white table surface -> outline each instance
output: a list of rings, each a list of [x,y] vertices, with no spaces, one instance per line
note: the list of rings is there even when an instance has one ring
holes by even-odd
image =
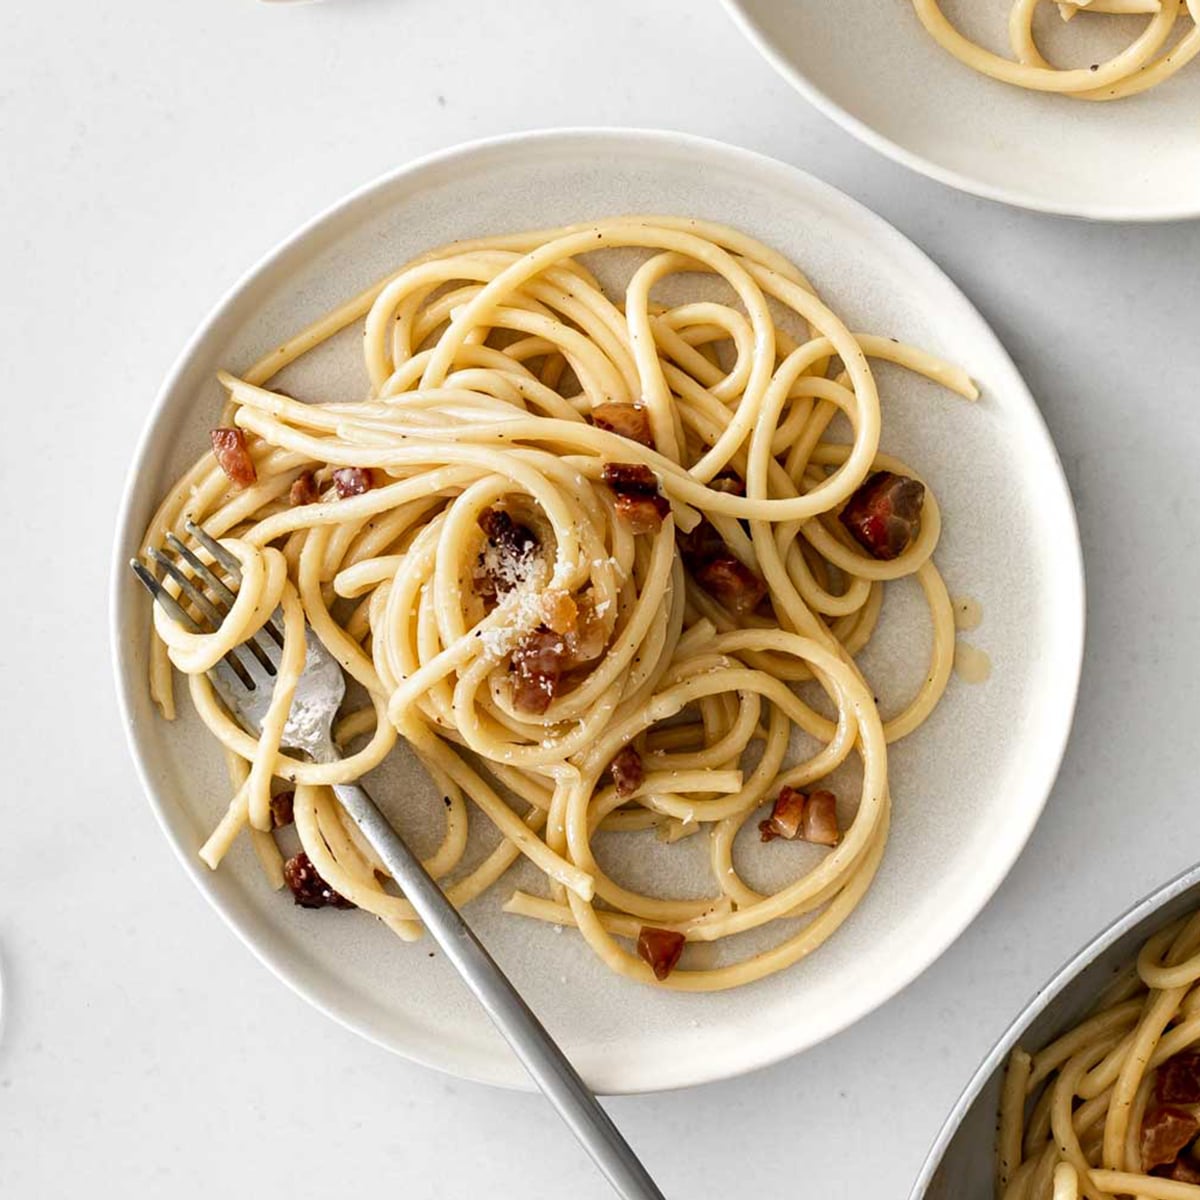
[[[161,377],[213,302],[265,249],[351,188],[420,153],[493,133],[545,126],[599,124],[677,127],[743,144],[801,165],[869,204],[926,249],[980,306],[1023,369],[1057,440],[1078,506],[1089,573],[1089,640],[1077,724],[1060,781],[1026,853],[982,917],[933,969],[883,1010],[813,1052],[752,1076],[683,1093],[612,1100],[609,1107],[671,1197],[903,1197],[945,1113],[995,1037],[1056,965],[1133,900],[1200,856],[1200,806],[1195,795],[1200,501],[1199,225],[1105,228],[1018,212],[957,194],[879,158],[816,114],[743,43],[715,1],[337,0],[297,7],[240,0],[37,0],[0,14],[0,335],[5,582],[2,605],[6,780],[0,841],[0,928],[5,1018],[0,1044],[0,1195],[9,1200],[64,1196],[341,1196],[602,1198],[610,1193],[541,1099],[457,1082],[387,1055],[323,1018],[274,980],[226,930],[179,870],[137,785],[115,711],[106,624],[111,532],[127,459]]]

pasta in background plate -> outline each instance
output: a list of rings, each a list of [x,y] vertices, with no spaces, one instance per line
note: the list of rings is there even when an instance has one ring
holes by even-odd
[[[938,0],[911,0],[917,15],[928,32],[950,53],[971,68],[992,78],[1031,90],[1061,94],[1084,100],[1107,101],[1131,97],[1163,83],[1187,66],[1200,52],[1200,0],[1013,0],[1009,18],[1009,38],[1014,60],[994,53],[963,35],[946,16]],[[1073,68],[1059,68],[1047,60],[1038,48],[1033,29],[1034,16],[1042,2],[1055,4],[1065,21],[1080,15],[1144,14],[1148,19],[1144,30],[1128,47],[1106,61]],[[1188,26],[1180,37],[1180,22]]]

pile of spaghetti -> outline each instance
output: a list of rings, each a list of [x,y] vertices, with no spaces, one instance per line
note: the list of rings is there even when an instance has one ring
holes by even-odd
[[[1154,1200],[1200,1200],[1200,914],[1192,914],[1169,925],[1146,941],[1133,968],[1115,981],[1086,1020],[1032,1057],[1019,1047],[1013,1052],[1004,1082],[998,1143],[997,1196],[1009,1200],[1109,1200],[1118,1195]]]
[[[281,749],[279,730],[252,738],[220,706],[189,634],[158,612],[150,684],[163,713],[173,715],[171,662],[186,673],[196,709],[227,751],[236,797],[201,854],[213,868],[245,829],[270,879],[307,904],[352,904],[382,918],[403,938],[420,934],[415,916],[328,787],[364,775],[402,739],[436,782],[446,823],[442,843],[426,864],[460,906],[497,882],[522,854],[545,874],[543,894],[509,893],[508,911],[577,928],[606,965],[631,978],[687,990],[725,989],[763,977],[809,954],[843,922],[869,886],[883,853],[890,818],[886,745],[922,724],[947,686],[955,647],[952,608],[931,556],[939,537],[939,508],[911,468],[880,451],[881,405],[869,357],[897,362],[973,399],[976,390],[962,372],[890,338],[851,333],[788,260],[737,231],[688,218],[632,217],[455,244],[425,255],[284,344],[240,378],[222,374],[229,400],[209,453],[166,496],[147,533],[147,552],[193,518],[243,562],[240,608],[224,623],[215,657],[259,630],[277,608],[303,617],[369,699],[334,730],[347,755],[340,763],[309,763]],[[887,582],[914,575],[932,611],[932,656],[918,692],[886,722],[854,661],[874,632]],[[637,832],[671,842],[697,833],[707,839],[713,883],[704,899],[639,894],[600,869],[595,843],[611,835],[636,854]],[[363,318],[368,394],[360,403],[303,403],[265,385],[289,363]],[[763,841],[804,840],[815,846],[800,877],[769,896],[750,887],[734,864],[734,838],[757,814]],[[685,943],[717,940],[791,918],[774,947],[730,964],[689,968]],[[469,820],[482,816],[500,831],[497,846],[478,866],[461,870]],[[820,783],[848,759],[861,761],[861,796],[835,795]],[[611,254],[627,265],[622,288],[605,291],[593,272]],[[303,851],[284,864],[273,826],[293,822]],[[710,297],[667,305],[653,298],[681,281]],[[381,795],[404,831],[404,806]]]
[[[1034,19],[1042,0],[1013,0],[1008,23],[1010,44],[1015,61],[990,51],[962,34],[944,14],[939,0],[912,0],[916,13],[927,31],[950,53],[971,68],[993,78],[1031,90],[1062,94],[1083,100],[1108,101],[1136,95],[1161,84],[1184,68],[1200,53],[1200,0],[1054,0],[1065,22],[1080,14],[1144,14],[1148,19],[1144,29],[1124,50],[1106,61],[1075,68],[1059,68],[1047,60],[1039,50],[1034,33]]]

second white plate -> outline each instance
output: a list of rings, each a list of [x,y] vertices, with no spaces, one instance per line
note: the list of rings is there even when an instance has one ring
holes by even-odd
[[[949,55],[924,30],[907,0],[723,0],[734,19],[760,51],[808,99],[861,140],[898,161],[955,188],[1027,208],[1100,220],[1169,220],[1200,216],[1200,62],[1195,62],[1161,86],[1136,97],[1110,103],[1093,103],[1026,91],[979,75]],[[1135,38],[1146,18],[1079,17],[1064,27],[1053,4],[1045,4],[1037,26],[1052,61],[1086,63],[1108,58]],[[1010,0],[943,0],[944,11],[964,32],[1003,54]]]
[[[932,962],[974,917],[1012,865],[1042,809],[1063,752],[1074,705],[1082,648],[1083,583],[1073,510],[1056,456],[1037,409],[1007,355],[970,303],[924,255],[884,222],[832,188],[784,164],[718,143],[664,133],[589,131],[516,136],[438,154],[372,184],[313,222],[253,270],[213,312],[166,383],[136,454],[117,541],[114,569],[114,643],[119,684],[135,756],[163,827],[186,869],[221,914],[268,966],[313,1003],[358,1032],[411,1058],[465,1076],[509,1086],[528,1086],[523,1072],[442,957],[427,944],[405,945],[363,914],[307,913],[266,888],[245,845],[213,874],[195,855],[228,799],[219,749],[193,718],[167,725],[153,711],[145,682],[148,604],[125,566],[159,495],[203,447],[222,398],[217,368],[243,368],[281,338],[421,251],[449,240],[631,212],[685,213],[734,224],[793,258],[852,327],[897,337],[958,361],[979,381],[983,399],[972,405],[898,369],[880,367],[886,447],[915,465],[936,489],[945,518],[938,560],[951,589],[980,600],[985,618],[970,639],[993,659],[992,679],[977,687],[954,681],[934,718],[890,755],[895,821],[881,872],[859,909],[828,945],[796,967],[749,988],[715,995],[668,994],[611,975],[574,934],[501,913],[502,887],[468,907],[472,923],[588,1080],[605,1093],[665,1089],[724,1077],[783,1058],[839,1031],[890,997]],[[888,712],[924,672],[929,629],[914,585],[897,587],[866,667]],[[427,785],[399,749],[370,788],[421,850],[430,832],[419,823]],[[358,395],[365,384],[353,334],[303,366],[299,395]],[[702,879],[705,849],[698,837],[672,848],[692,856]]]

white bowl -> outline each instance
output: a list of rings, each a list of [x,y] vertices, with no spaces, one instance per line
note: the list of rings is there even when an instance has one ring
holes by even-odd
[[[311,1002],[358,1032],[406,1056],[457,1074],[512,1087],[528,1086],[518,1065],[442,959],[423,944],[408,947],[361,914],[308,913],[266,889],[245,846],[213,874],[195,852],[228,800],[218,749],[190,715],[169,726],[152,709],[145,681],[148,603],[125,566],[157,499],[179,470],[202,449],[219,405],[218,366],[243,367],[277,340],[419,251],[454,238],[639,210],[684,213],[735,223],[794,258],[853,327],[893,335],[956,359],[978,380],[984,397],[974,406],[896,368],[881,367],[886,445],[921,469],[942,500],[946,532],[937,558],[952,588],[982,601],[985,622],[971,637],[995,663],[987,685],[954,684],[931,721],[890,755],[896,819],[881,872],[862,905],[833,940],[797,967],[746,989],[709,996],[663,993],[618,979],[601,966],[575,934],[500,913],[503,888],[469,906],[471,921],[590,1082],[605,1092],[656,1090],[726,1077],[795,1053],[841,1030],[887,999],[936,959],[986,902],[1020,852],[1044,804],[1063,752],[1075,700],[1082,650],[1083,588],[1077,529],[1065,481],[1040,415],[1007,355],[970,303],[917,248],[858,204],[799,170],[739,149],[669,132],[571,131],[511,136],[434,155],[371,184],[317,219],[261,262],[223,299],[184,351],[151,413],[131,471],[115,548],[113,610],[115,662],[131,745],[157,816],[185,868],[228,923],[269,967]],[[917,684],[925,668],[927,625],[915,584],[896,587],[866,665],[885,698]],[[397,823],[419,846],[427,834],[413,807],[428,785],[400,751],[371,784],[384,806],[407,799]],[[361,370],[335,349],[304,367],[298,393],[359,394]],[[705,850],[698,837],[671,847],[674,865],[703,874]]]
[[[954,59],[925,32],[907,0],[723,0],[738,25],[773,66],[816,106],[864,142],[904,165],[958,189],[1030,209],[1099,220],[1152,221],[1200,217],[1200,62],[1194,62],[1166,83],[1138,97],[1110,103],[1092,103],[1027,91],[986,78]],[[1047,50],[1056,61],[1088,62],[1107,57],[1134,37],[1144,18],[1078,18],[1064,29],[1049,4],[1046,15]],[[961,27],[1002,52],[1009,0],[945,0],[944,9]],[[1072,57],[1057,58],[1052,50],[1061,44]]]

